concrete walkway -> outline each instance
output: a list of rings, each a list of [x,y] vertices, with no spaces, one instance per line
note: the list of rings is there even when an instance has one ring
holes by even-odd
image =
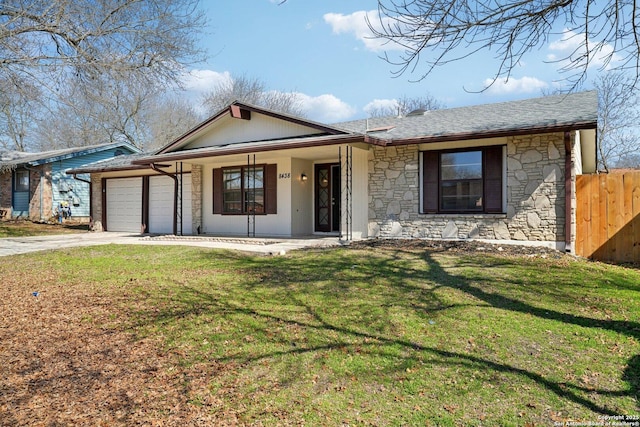
[[[267,238],[236,238],[201,236],[144,236],[128,233],[106,232],[86,232],[88,233],[53,235],[28,237],[0,238],[0,257],[5,256],[33,252],[83,246],[91,246],[109,244],[169,245],[197,246],[201,247],[227,249],[260,254],[271,255],[283,254],[292,250],[315,247],[324,247],[339,246],[342,242],[336,237],[314,237],[295,239]]]

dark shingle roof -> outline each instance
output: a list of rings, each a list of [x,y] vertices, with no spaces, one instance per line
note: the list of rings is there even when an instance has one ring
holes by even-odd
[[[386,117],[345,122],[332,125],[337,134],[286,138],[279,140],[267,140],[249,141],[190,150],[147,153],[122,156],[94,163],[72,171],[72,173],[92,173],[121,170],[142,169],[151,162],[189,159],[278,149],[311,147],[331,144],[348,143],[350,139],[362,142],[367,136],[374,139],[368,142],[387,144],[419,143],[428,141],[481,138],[500,135],[514,135],[520,132],[554,132],[563,130],[594,129],[597,123],[598,100],[596,91],[552,96],[525,100],[430,111],[421,114],[402,117]]]
[[[557,95],[525,100],[428,111],[423,114],[400,117],[387,117],[359,120],[335,124],[334,126],[351,132],[362,133],[385,140],[402,140],[428,137],[433,138],[460,135],[480,135],[489,133],[525,130],[582,126],[594,127],[597,121],[598,99],[596,91],[579,92],[581,93]]]

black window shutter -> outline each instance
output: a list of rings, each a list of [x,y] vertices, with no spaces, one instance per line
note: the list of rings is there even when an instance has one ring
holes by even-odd
[[[503,201],[502,196],[503,185],[502,181],[503,171],[503,146],[491,146],[484,149],[484,194],[485,200],[484,202],[485,212],[490,213],[503,213]]]
[[[221,167],[213,170],[213,214],[222,214],[223,196],[223,176]]]
[[[423,181],[422,185],[423,197],[423,213],[438,213],[438,192],[439,158],[439,153],[436,151],[427,151],[423,153]]]
[[[269,164],[265,166],[265,210],[266,214],[277,214],[277,164]]]

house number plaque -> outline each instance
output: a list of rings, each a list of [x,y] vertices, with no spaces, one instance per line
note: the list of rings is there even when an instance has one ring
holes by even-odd
[[[290,179],[291,177],[291,173],[287,172],[288,173],[279,173],[279,179]]]

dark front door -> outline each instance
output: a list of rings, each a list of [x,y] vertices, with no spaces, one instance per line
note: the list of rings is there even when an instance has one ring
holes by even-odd
[[[336,232],[340,230],[340,203],[341,199],[340,186],[340,166],[337,164],[319,164],[315,166],[315,232]]]

